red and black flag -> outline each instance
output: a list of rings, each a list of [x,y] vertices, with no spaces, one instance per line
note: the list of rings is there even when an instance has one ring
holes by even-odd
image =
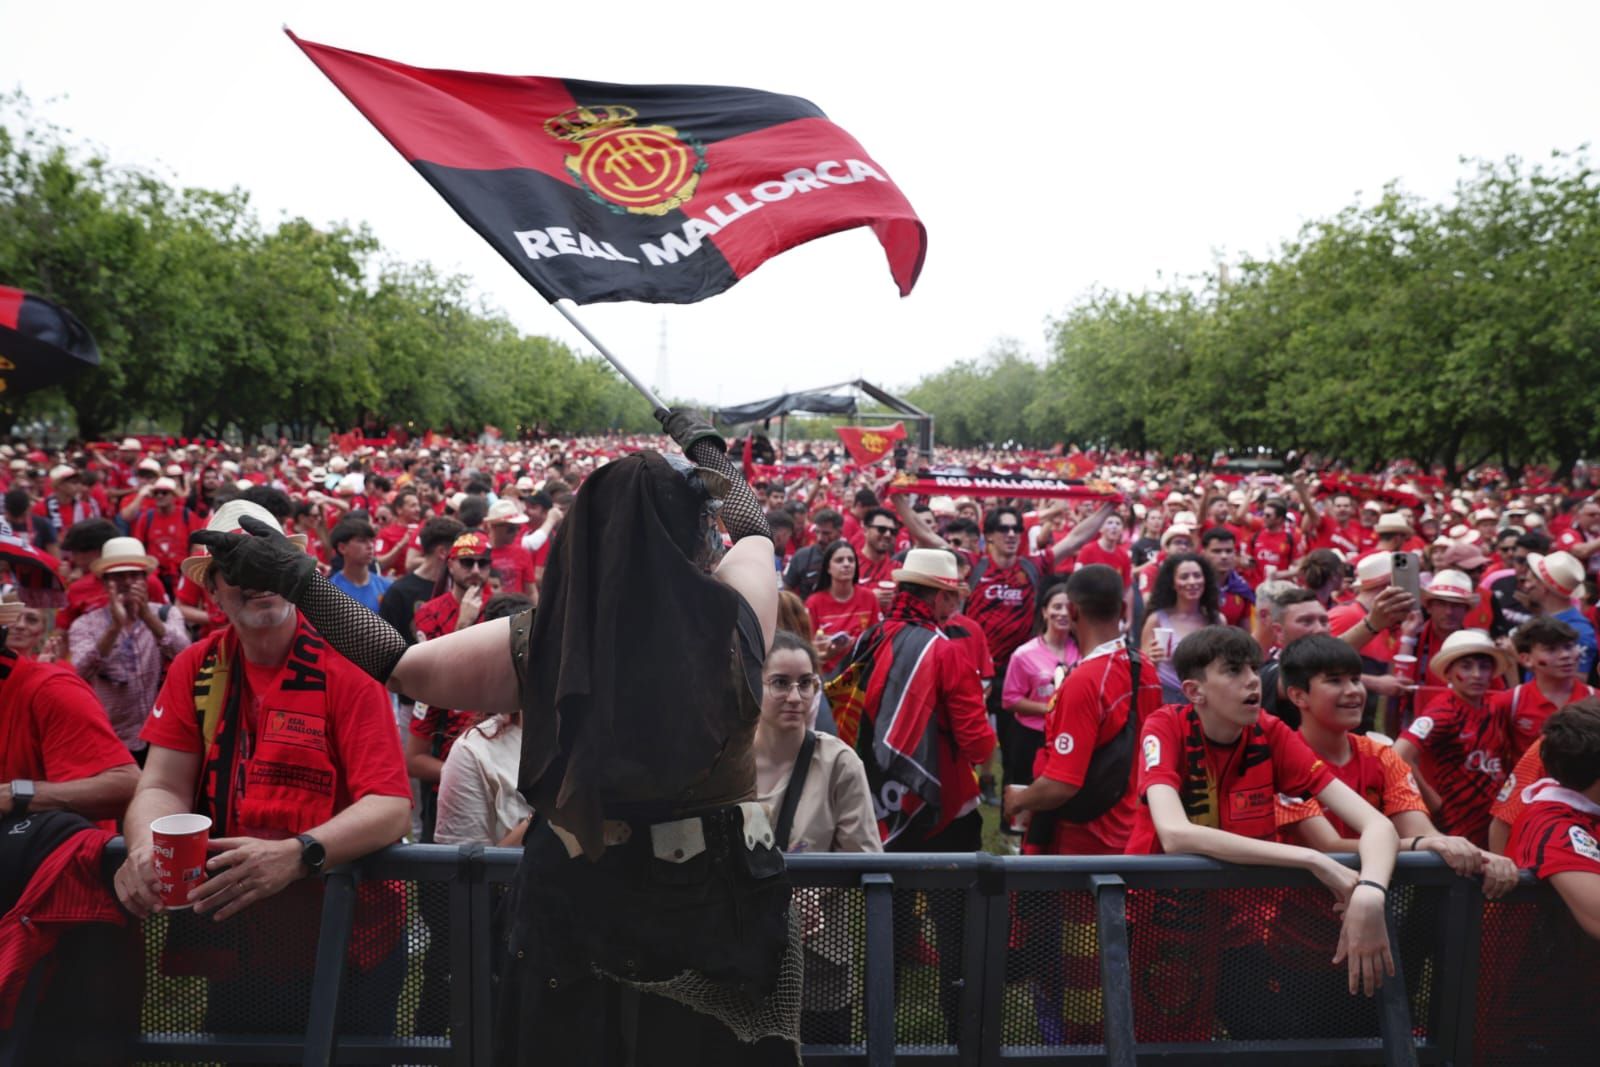
[[[0,393],[12,396],[58,384],[76,372],[99,363],[100,353],[91,333],[71,312],[54,303],[19,289],[0,286]]]
[[[768,258],[812,239],[859,226],[871,226],[884,249],[901,296],[911,292],[925,257],[926,231],[901,191],[855,139],[802,98],[740,88],[676,85],[633,86],[543,77],[519,77],[421,68],[301,40],[290,37],[468,223],[507,259],[547,300],[691,303],[726,290]]]

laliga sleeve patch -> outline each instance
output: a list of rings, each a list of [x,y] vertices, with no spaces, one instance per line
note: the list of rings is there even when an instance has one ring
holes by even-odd
[[[1427,738],[1434,726],[1434,720],[1428,716],[1421,716],[1414,720],[1408,731],[1420,740]]]
[[[1146,735],[1143,740],[1142,747],[1144,758],[1145,769],[1153,769],[1160,761],[1161,748],[1159,739],[1153,735]]]
[[[1065,756],[1070,754],[1073,750],[1075,746],[1074,738],[1068,733],[1061,733],[1055,738],[1054,747],[1055,751],[1060,755]]]
[[[1581,827],[1574,825],[1569,828],[1568,835],[1571,846],[1576,854],[1600,864],[1600,842],[1596,841],[1595,837]]]
[[[429,709],[429,705],[418,700],[413,706],[412,717],[418,721],[424,721],[428,717]]]
[[[1505,803],[1513,796],[1517,781],[1515,773],[1511,773],[1503,784],[1496,798],[1497,803]]]

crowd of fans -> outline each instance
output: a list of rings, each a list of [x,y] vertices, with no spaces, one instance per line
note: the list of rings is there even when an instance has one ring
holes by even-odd
[[[1000,752],[975,766],[974,802],[1000,807],[1012,850],[1033,854],[1189,853],[1311,870],[1334,897],[1286,896],[1273,914],[1229,918],[1226,954],[1263,956],[1274,986],[1213,992],[1166,1035],[1181,1040],[1221,1021],[1234,1036],[1302,1030],[1291,1009],[1328,993],[1329,952],[1350,963],[1348,988],[1374,989],[1391,963],[1382,910],[1396,850],[1431,850],[1494,898],[1511,889],[1519,866],[1550,879],[1585,934],[1600,939],[1600,703],[1595,697],[1600,503],[1586,477],[1528,491],[1489,471],[1455,489],[1411,465],[1370,477],[1344,473],[1236,474],[1133,456],[1101,456],[1086,477],[1122,494],[1116,505],[893,494],[890,473],[854,467],[829,448],[795,444],[781,463],[745,467],[768,507],[784,627],[768,652],[756,749],[759,796],[777,815],[799,781],[779,833],[789,850],[881,851],[886,844],[876,769],[832,735],[835,685],[875,626],[904,608],[904,593],[957,592],[926,624],[956,642]],[[150,818],[206,800],[225,848],[194,910],[221,918],[286,891],[305,873],[398,839],[517,846],[536,815],[516,788],[521,716],[432,706],[384,693],[278,610],[283,603],[222,582],[189,535],[256,517],[301,542],[334,584],[418,643],[535,607],[549,547],[586,475],[623,453],[666,445],[654,436],[525,442],[236,446],[128,439],[115,446],[53,450],[0,445],[1,542],[48,556],[60,586],[29,576],[36,563],[12,554],[0,616],[13,663],[62,667],[7,680],[0,709],[56,719],[31,742],[0,721],[0,814],[70,810],[109,835],[123,816],[131,854],[117,891],[135,915],[158,909],[149,870]],[[393,918],[366,907],[358,970],[381,1002],[405,971]],[[807,1040],[843,1040],[851,1025],[838,980],[815,982],[805,1004]],[[977,450],[940,453],[940,464],[1048,474],[1061,470],[1054,457]],[[239,738],[219,737],[217,722],[243,671],[261,714]],[[251,1007],[215,975],[209,1023],[240,1028]],[[1062,978],[1034,988],[1042,1033],[1063,1039]],[[252,944],[289,975],[309,960],[270,945],[288,926],[272,924]],[[796,904],[808,931],[828,927],[837,898],[800,894]],[[817,941],[807,974],[848,973],[854,955]],[[973,726],[935,715],[927,727],[946,748]],[[1133,919],[1180,930],[1203,921],[1183,909]],[[425,1001],[449,981],[442,953],[429,953]],[[284,732],[309,728],[319,755],[307,760]],[[929,552],[950,554],[951,578],[930,578]],[[215,781],[239,759],[253,788]],[[294,837],[314,825],[324,857]],[[1359,872],[1326,856],[1359,852]]]

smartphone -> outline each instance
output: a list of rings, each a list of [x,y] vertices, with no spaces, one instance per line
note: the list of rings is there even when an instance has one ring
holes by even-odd
[[[1392,556],[1392,584],[1406,591],[1414,598],[1420,600],[1420,558],[1413,552],[1394,552]]]

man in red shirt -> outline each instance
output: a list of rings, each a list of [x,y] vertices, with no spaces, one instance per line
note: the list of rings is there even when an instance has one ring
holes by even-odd
[[[529,520],[516,501],[503,498],[490,507],[485,519],[491,542],[491,555],[494,571],[500,578],[502,591],[534,596],[537,590],[534,556],[522,545],[523,531]]]
[[[447,554],[448,587],[442,594],[416,607],[413,622],[419,643],[434,639],[477,624],[484,603],[491,594],[488,583],[492,562],[489,538],[479,531],[461,533]],[[481,718],[478,712],[440,707],[418,702],[415,706],[405,747],[407,771],[422,784],[421,822],[423,843],[431,842],[436,814],[438,785],[443,765],[455,740]]]
[[[1050,699],[1044,730],[1044,743],[1035,758],[1031,785],[1005,790],[1003,820],[1009,826],[1023,813],[1032,813],[1022,852],[1028,855],[1122,855],[1137,813],[1137,762],[1133,757],[1140,726],[1161,704],[1161,685],[1151,664],[1141,664],[1138,698],[1134,701],[1131,652],[1120,631],[1125,591],[1119,576],[1108,566],[1092,564],[1080,567],[1066,580],[1068,607],[1076,642],[1088,651]],[[1061,1007],[1067,983],[1085,990],[1098,990],[1099,974],[1074,972],[1057,961],[1035,979],[1035,1005],[1047,1044],[1092,1043],[1103,1026],[1099,1017],[1064,1019]],[[1077,895],[1065,901],[1050,898],[1019,905],[1014,940],[1026,943],[1060,929],[1062,921],[1093,923],[1092,909],[1087,898]],[[1117,787],[1106,776],[1105,764],[1126,758],[1127,771],[1119,796],[1097,795],[1085,798],[1099,813],[1072,804],[1096,767],[1095,785],[1108,795]]]
[[[407,554],[415,545],[422,518],[422,508],[417,490],[405,488],[397,491],[390,505],[392,521],[379,530],[374,547],[380,573],[391,574],[404,571]]]
[[[878,597],[880,610],[887,610],[893,596],[891,573],[895,568],[894,546],[901,527],[893,512],[880,506],[866,510],[860,529],[862,540],[858,547],[857,584],[871,588]],[[908,509],[900,517],[917,529],[922,529]]]
[[[185,559],[183,573],[209,591],[229,619],[229,626],[192,646],[175,659],[142,734],[150,753],[124,822],[128,853],[114,884],[123,906],[140,918],[162,909],[152,858],[151,823],[157,818],[196,809],[214,820],[206,880],[190,892],[195,915],[222,921],[249,909],[250,918],[239,931],[253,974],[243,976],[235,963],[208,958],[199,967],[209,977],[206,1030],[228,1033],[259,1026],[259,980],[264,968],[285,983],[307,983],[315,956],[322,869],[351,861],[401,839],[409,825],[410,794],[388,700],[382,686],[333,650],[282,596],[229,584],[205,554]],[[349,997],[352,1027],[363,1032],[393,1032],[394,1002],[405,973],[404,898],[392,883],[363,883],[352,945],[351,977],[363,990]],[[207,530],[236,532],[243,514],[281,532],[277,519],[260,506],[236,499],[215,510]]]
[[[1300,555],[1294,533],[1286,527],[1287,505],[1281,498],[1271,498],[1264,503],[1262,509],[1262,528],[1251,535],[1248,545],[1248,553],[1254,564],[1257,582],[1269,580],[1292,570],[1293,561]]]
[[[116,736],[92,690],[70,666],[22,658],[4,647],[3,630],[17,621],[23,610],[21,603],[0,603],[0,817],[56,810],[71,811],[112,828],[132,796],[139,777],[132,755]]]
[[[143,543],[151,556],[157,560],[157,575],[170,596],[175,591],[181,562],[188,554],[188,539],[190,534],[203,527],[203,521],[185,505],[180,505],[177,500],[178,486],[171,478],[161,477],[152,484],[149,495],[151,502],[131,522],[132,535]]]
[[[1101,525],[1098,536],[1077,552],[1076,563],[1079,568],[1100,563],[1110,567],[1117,572],[1123,587],[1127,588],[1132,583],[1132,564],[1130,554],[1122,544],[1123,522],[1119,514],[1110,514]]]
[[[1600,576],[1600,500],[1590,498],[1582,503],[1574,513],[1571,526],[1556,538],[1556,548],[1567,552],[1585,565],[1587,572],[1591,577]]]

